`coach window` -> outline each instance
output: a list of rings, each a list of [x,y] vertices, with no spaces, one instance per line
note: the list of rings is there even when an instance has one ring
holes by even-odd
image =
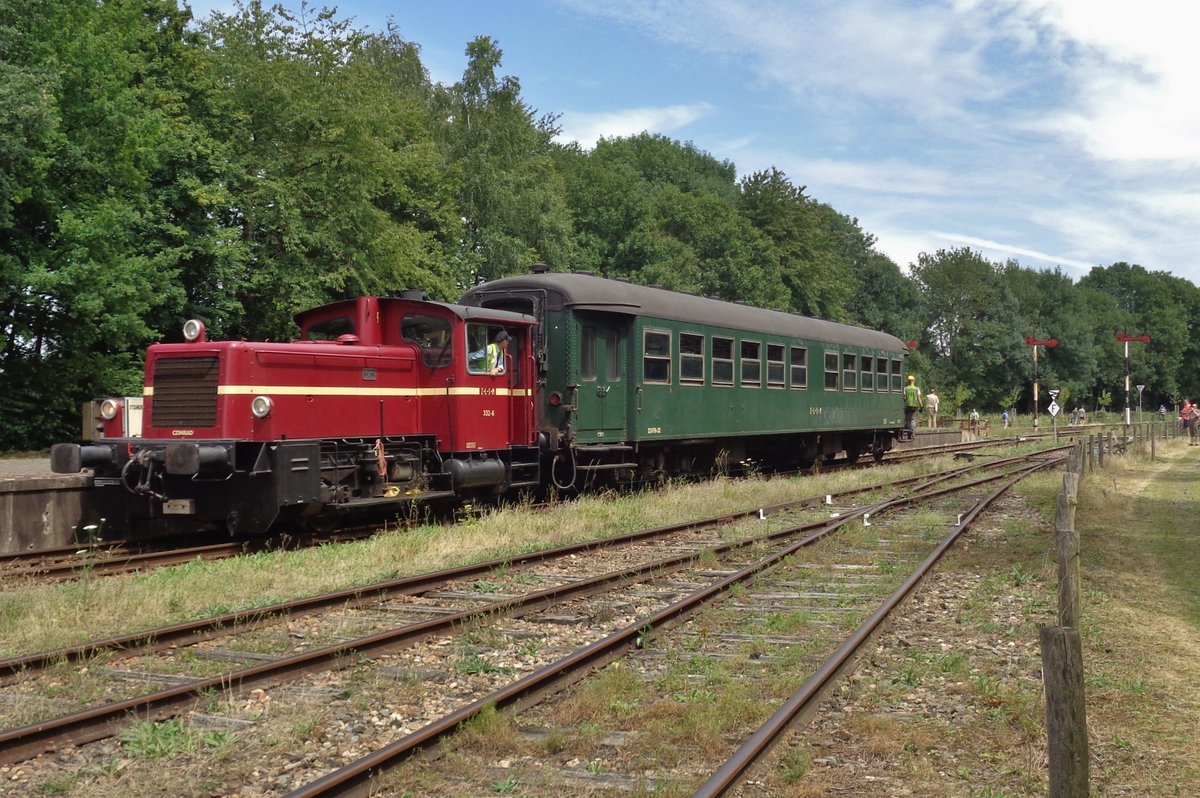
[[[601,331],[605,342],[607,372],[605,377],[609,382],[622,380],[623,371],[619,348],[620,342],[619,332],[613,330]]]
[[[791,347],[791,388],[796,389],[805,389],[807,386],[807,349],[800,347]]]
[[[449,365],[452,359],[452,337],[450,321],[442,318],[424,314],[411,313],[405,315],[401,322],[401,332],[403,339],[418,346],[421,353],[422,362],[429,368],[441,368]]]
[[[835,352],[826,352],[824,359],[824,384],[825,390],[830,390],[834,391],[838,390],[839,384],[839,355]]]
[[[669,383],[671,376],[671,333],[663,331],[646,330],[644,334],[643,361],[643,380],[648,383]]]
[[[858,385],[857,372],[857,359],[856,355],[844,352],[843,357],[843,389],[848,391],[857,390]]]
[[[307,340],[326,341],[336,341],[340,336],[348,334],[355,334],[355,326],[350,316],[339,316],[319,321],[314,323],[305,330],[303,338]]]
[[[885,358],[876,358],[876,369],[877,375],[876,389],[880,392],[884,392],[888,390],[888,360]]]
[[[712,337],[712,380],[714,385],[733,385],[734,380],[733,339],[718,337]]]
[[[902,389],[902,378],[903,364],[901,360],[894,358],[891,362],[892,367],[890,381],[890,389],[894,392],[900,392]]]
[[[761,343],[756,341],[742,341],[740,346],[741,364],[741,384],[745,387],[759,387],[761,383]]]
[[[580,360],[580,379],[585,380],[596,380],[596,332],[594,327],[584,327],[582,332]]]
[[[780,344],[767,344],[767,381],[768,387],[783,388],[785,384],[784,346]]]
[[[704,366],[704,335],[689,333],[680,333],[679,374],[680,384],[702,385],[705,379]]]
[[[864,391],[873,391],[875,383],[873,370],[874,358],[867,356],[863,356],[861,360],[861,383],[860,388]]]

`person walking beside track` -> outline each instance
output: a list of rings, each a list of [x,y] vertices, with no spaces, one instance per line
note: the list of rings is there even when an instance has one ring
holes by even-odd
[[[1200,420],[1200,408],[1193,402],[1186,400],[1185,401],[1181,414],[1184,426],[1188,433],[1189,442],[1189,446],[1200,445],[1198,439]]]
[[[931,389],[925,399],[925,407],[928,414],[929,428],[936,428],[938,424],[938,420],[937,415],[939,410],[940,400],[934,389]]]
[[[904,389],[904,400],[905,426],[908,431],[909,439],[915,438],[916,415],[924,406],[924,401],[921,390],[916,384],[915,376],[909,375],[907,379],[907,384]]]

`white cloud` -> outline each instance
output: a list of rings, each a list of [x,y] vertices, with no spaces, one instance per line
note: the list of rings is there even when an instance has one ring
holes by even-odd
[[[714,107],[707,103],[626,109],[603,113],[563,112],[558,121],[563,132],[556,138],[560,141],[573,141],[590,150],[600,138],[626,137],[646,132],[666,134],[673,133],[712,113]]]
[[[990,259],[1003,260],[1010,258],[1022,258],[1032,259],[1042,263],[1065,266],[1085,273],[1098,264],[1054,255],[1015,245],[998,242],[967,235],[946,232],[932,231],[931,235],[952,245],[964,246],[979,251]]]

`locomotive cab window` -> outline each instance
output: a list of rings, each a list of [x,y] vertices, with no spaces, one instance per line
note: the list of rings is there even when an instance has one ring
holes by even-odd
[[[759,387],[761,383],[761,344],[756,341],[742,341],[740,349],[741,359],[741,384],[745,387]]]
[[[503,374],[515,361],[515,341],[507,331],[499,324],[473,323],[467,325],[466,345],[467,355],[467,371],[471,374]]]
[[[643,380],[648,383],[669,383],[671,378],[671,333],[663,331],[646,330],[644,334],[643,343]]]
[[[423,364],[431,368],[440,368],[448,366],[452,359],[452,330],[449,320],[425,314],[410,313],[404,316],[401,323],[401,332],[403,339],[419,347]]]
[[[712,381],[714,385],[733,385],[734,364],[733,359],[733,338],[712,337]]]
[[[340,336],[355,333],[355,326],[351,316],[345,315],[321,320],[313,323],[305,330],[302,337],[306,340],[325,341],[336,341]]]
[[[681,384],[703,385],[705,379],[704,362],[704,335],[688,333],[680,333],[679,378]]]
[[[767,381],[768,387],[781,388],[785,385],[784,345],[780,344],[767,344]]]
[[[835,352],[826,352],[824,359],[824,384],[825,390],[838,390],[839,384],[839,355]]]
[[[805,389],[807,386],[807,349],[800,347],[791,347],[791,387],[794,389]]]

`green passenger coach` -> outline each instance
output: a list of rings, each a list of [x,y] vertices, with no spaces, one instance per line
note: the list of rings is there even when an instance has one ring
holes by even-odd
[[[500,279],[472,288],[460,303],[529,314],[539,321],[534,343],[539,375],[534,398],[540,443],[559,487],[580,486],[596,479],[620,480],[752,466],[806,465],[844,452],[851,461],[868,452],[879,460],[892,446],[903,428],[902,393],[905,346],[898,338],[878,331],[577,273],[536,273]]]

